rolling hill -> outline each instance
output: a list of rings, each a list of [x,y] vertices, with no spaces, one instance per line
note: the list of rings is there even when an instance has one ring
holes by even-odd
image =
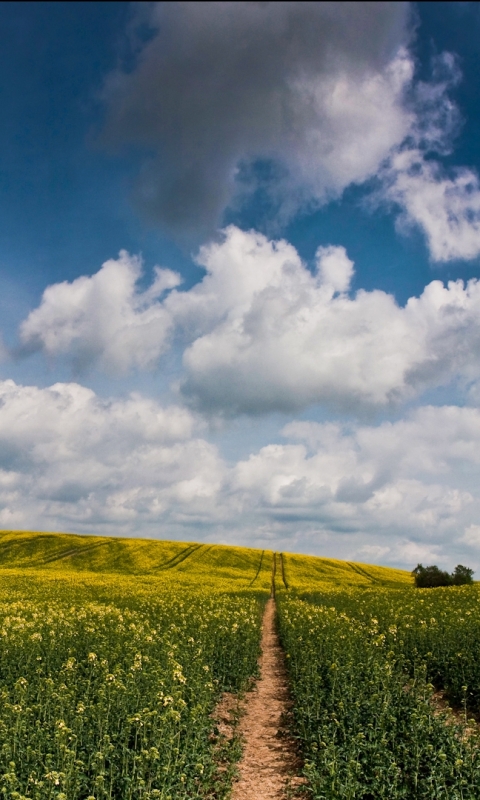
[[[105,574],[151,578],[167,582],[196,583],[230,583],[237,588],[265,589],[270,586],[273,562],[276,566],[276,586],[290,589],[319,588],[323,586],[379,586],[403,588],[412,583],[412,577],[407,571],[338,560],[279,552],[274,560],[274,551],[221,545],[129,538],[102,537],[62,533],[19,531],[0,531],[0,570],[41,571],[47,573]]]

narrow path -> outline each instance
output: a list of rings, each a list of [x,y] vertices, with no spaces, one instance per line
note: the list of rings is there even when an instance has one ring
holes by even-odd
[[[300,766],[295,744],[285,729],[285,719],[290,707],[284,659],[275,628],[275,602],[272,597],[267,603],[263,622],[262,643],[262,655],[259,662],[261,675],[254,689],[246,695],[245,712],[239,726],[244,742],[244,750],[243,757],[239,765],[240,779],[233,785],[232,800],[284,800],[287,786],[294,787],[303,783],[303,779],[293,776],[298,775]]]

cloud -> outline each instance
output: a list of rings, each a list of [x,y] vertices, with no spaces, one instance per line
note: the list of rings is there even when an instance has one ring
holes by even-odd
[[[354,264],[347,256],[344,248],[336,246],[330,246],[326,247],[319,247],[316,254],[317,262],[317,268],[320,281],[332,295],[336,292],[347,292],[350,287],[350,283],[354,273]]]
[[[56,530],[232,542],[412,566],[420,560],[449,564],[462,561],[475,567],[480,563],[479,546],[480,491],[480,410],[469,408],[426,406],[399,421],[373,426],[292,421],[283,430],[284,441],[253,449],[249,457],[227,464],[215,446],[199,433],[198,422],[190,412],[177,406],[164,407],[136,393],[124,399],[103,400],[79,383],[57,384],[44,389],[19,385],[10,380],[0,382],[0,523],[6,528]]]
[[[223,465],[215,447],[195,435],[195,420],[187,410],[175,406],[163,408],[153,401],[136,394],[124,400],[102,400],[92,391],[77,384],[56,384],[46,389],[18,385],[9,380],[0,382],[0,519],[15,521],[15,526],[95,531],[100,529],[115,532],[142,530],[146,536],[150,525],[169,524],[173,533],[176,525],[200,524],[205,515],[214,519],[214,500],[223,476]]]
[[[424,235],[432,259],[437,262],[446,262],[457,259],[470,260],[480,256],[480,184],[478,176],[473,170],[465,167],[445,168],[438,158],[452,153],[454,140],[461,126],[460,114],[450,95],[451,90],[460,82],[461,76],[456,57],[452,53],[444,52],[433,60],[431,81],[414,84],[411,105],[414,112],[412,128],[400,147],[395,147],[377,175],[381,188],[369,200],[380,200],[396,207],[401,212],[395,224],[400,232],[407,232],[413,227],[419,228]]]
[[[467,527],[461,541],[477,550],[480,550],[480,525],[476,524],[472,524]]]
[[[166,348],[170,329],[170,319],[158,301],[164,293],[181,283],[180,277],[170,270],[156,268],[154,281],[147,291],[138,291],[137,282],[141,275],[141,261],[122,250],[118,259],[105,262],[99,272],[90,277],[82,276],[70,283],[66,281],[49,287],[44,292],[40,306],[31,313],[20,327],[21,347],[17,354],[22,355],[41,350],[50,357],[68,353],[76,373],[94,366],[113,374],[122,374],[133,368],[147,369],[152,367]]]
[[[437,280],[429,284],[419,298],[412,297],[402,309],[388,293],[359,291],[352,297],[345,293],[354,268],[343,247],[319,248],[315,272],[307,270],[294,248],[283,241],[273,243],[260,235],[231,228],[226,231],[224,241],[202,248],[199,259],[208,271],[204,281],[190,291],[188,299],[178,292],[166,301],[196,310],[210,309],[209,329],[200,330],[183,355],[186,374],[182,392],[202,410],[231,413],[263,413],[275,410],[292,411],[315,404],[357,413],[363,409],[392,406],[419,395],[428,388],[448,384],[455,379],[472,381],[478,378],[480,285],[475,279],[465,285],[460,281],[443,284]]]
[[[176,236],[196,241],[220,226],[225,209],[241,207],[260,187],[271,206],[271,231],[278,231],[300,210],[311,210],[341,195],[347,186],[377,179],[373,198],[400,212],[396,225],[401,232],[414,225],[424,233],[432,260],[472,259],[480,255],[480,187],[477,173],[466,167],[446,171],[440,158],[451,153],[462,119],[450,94],[462,78],[455,54],[444,52],[432,59],[430,79],[424,82],[415,77],[415,60],[408,48],[412,35],[408,3],[249,3],[152,3],[137,9],[138,24],[150,26],[152,36],[146,43],[138,41],[135,67],[118,68],[108,76],[104,90],[106,117],[101,139],[106,146],[121,149],[135,147],[139,154],[140,171],[134,195],[138,207],[153,221]]]
[[[140,267],[139,262],[123,253],[118,261],[108,261],[97,274],[46,288],[41,304],[23,323],[19,332],[24,350],[41,349],[46,355],[68,357],[76,370],[92,366],[114,373],[153,367],[174,339],[185,348],[183,355],[184,376],[180,386],[184,397],[195,407],[210,414],[260,414],[275,411],[295,411],[316,404],[353,413],[397,406],[431,388],[455,383],[468,389],[473,403],[480,378],[480,282],[430,282],[420,297],[411,297],[403,308],[398,305],[392,295],[379,291],[348,293],[354,267],[343,246],[319,247],[315,269],[311,273],[290,244],[230,226],[221,240],[202,247],[197,260],[206,270],[205,278],[186,292],[173,289],[179,278],[169,270],[159,270],[153,286],[142,293],[136,288]]]
[[[405,419],[376,426],[351,426],[328,423],[294,422],[285,427],[284,434],[291,442],[266,446],[235,466],[232,482],[248,513],[269,516],[272,525],[283,526],[297,532],[300,543],[320,541],[323,552],[368,560],[414,565],[419,560],[447,562],[460,557],[478,563],[480,498],[478,490],[480,471],[480,412],[476,409],[426,406],[418,409]]]
[[[396,154],[389,165],[388,176],[383,193],[384,198],[397,204],[402,210],[399,220],[400,230],[416,224],[424,233],[431,256],[436,262],[445,262],[456,259],[470,260],[480,256],[480,184],[478,176],[469,168],[456,168],[449,176],[437,161],[427,160],[420,151],[407,149]]]
[[[134,199],[150,218],[176,234],[209,232],[221,222],[222,213],[234,196],[239,165],[265,159],[280,164],[287,178],[273,190],[279,192],[289,214],[307,202],[320,203],[339,194],[351,183],[361,183],[374,174],[393,146],[401,143],[411,126],[412,116],[402,100],[413,75],[413,61],[404,47],[408,41],[409,7],[407,3],[342,3],[178,2],[145,4],[138,10],[139,22],[149,25],[153,36],[137,51],[137,64],[129,71],[119,68],[109,76],[105,86],[106,120],[101,141],[114,148],[136,146],[144,155]]]

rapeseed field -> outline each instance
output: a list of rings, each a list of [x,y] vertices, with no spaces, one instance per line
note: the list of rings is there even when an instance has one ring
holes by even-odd
[[[471,800],[480,797],[480,738],[478,722],[480,709],[480,591],[478,585],[440,589],[344,587],[332,584],[314,589],[305,584],[295,592],[277,588],[281,640],[285,650],[293,698],[296,731],[304,756],[311,791],[314,798],[392,798],[461,798]],[[446,701],[453,704],[453,713]]]
[[[260,551],[199,545],[26,533],[3,533],[0,542],[0,793],[11,800],[26,798],[64,800],[158,798],[222,797],[228,790],[232,774],[226,769],[218,770],[218,748],[211,713],[223,691],[240,692],[257,672],[262,611],[271,587],[271,560]],[[232,755],[224,749],[222,757],[227,764]]]
[[[227,546],[26,532],[0,532],[0,793],[11,800],[136,800],[228,797],[240,743],[221,738],[211,714],[223,692],[242,692],[257,673],[263,606],[272,591],[276,596],[280,637],[285,652],[293,704],[293,727],[303,756],[307,795],[317,800],[390,798],[473,800],[480,796],[480,743],[477,720],[480,714],[480,591],[478,585],[418,591],[409,572],[350,562]]]

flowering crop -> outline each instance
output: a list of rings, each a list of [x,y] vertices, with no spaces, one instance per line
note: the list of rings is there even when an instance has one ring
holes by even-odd
[[[304,752],[306,769],[313,795],[318,800],[338,798],[391,798],[475,800],[479,797],[480,773],[479,736],[471,731],[466,735],[464,728],[436,710],[431,700],[434,687],[428,678],[428,666],[415,649],[415,634],[423,628],[417,624],[411,641],[403,637],[403,629],[410,630],[408,622],[402,623],[402,599],[410,598],[411,606],[406,611],[406,619],[413,618],[412,609],[418,601],[412,591],[362,590],[337,591],[316,595],[316,604],[278,593],[280,633],[286,653],[293,697],[296,729]],[[450,623],[454,626],[455,614],[450,614]]]
[[[156,540],[135,539],[25,531],[0,531],[0,567],[7,573],[16,568],[31,571],[42,571],[44,578],[50,573],[64,579],[66,574],[86,576],[87,580],[95,573],[101,577],[107,574],[114,574],[122,578],[130,575],[150,577],[156,587],[159,581],[170,584],[173,578],[179,582],[207,585],[219,588],[219,582],[228,582],[227,591],[243,586],[247,587],[251,584],[258,588],[269,589],[272,551],[262,551],[249,548]]]
[[[170,799],[206,796],[218,778],[211,736],[213,725],[210,715],[221,690],[239,690],[256,670],[259,645],[262,594],[229,595],[221,591],[182,588],[177,584],[145,583],[105,576],[79,580],[68,573],[53,580],[31,575],[18,580],[16,591],[0,590],[0,793],[12,800],[93,800]]]
[[[406,588],[413,585],[413,579],[412,574],[404,570],[382,567],[324,558],[287,553],[281,554],[282,571],[289,588],[302,592],[306,590],[311,591],[315,589],[319,591],[337,588],[343,590],[348,587],[366,587],[370,586],[396,588]]]
[[[454,705],[468,708],[476,713],[480,712],[480,586],[475,585],[424,590],[414,589],[391,591],[378,589],[361,592],[350,590],[334,593],[305,593],[305,597],[318,602],[333,603],[338,610],[342,610],[367,626],[375,618],[380,633],[385,636],[385,646],[402,655],[410,675],[420,668],[425,669],[428,678],[437,689],[443,689]]]

